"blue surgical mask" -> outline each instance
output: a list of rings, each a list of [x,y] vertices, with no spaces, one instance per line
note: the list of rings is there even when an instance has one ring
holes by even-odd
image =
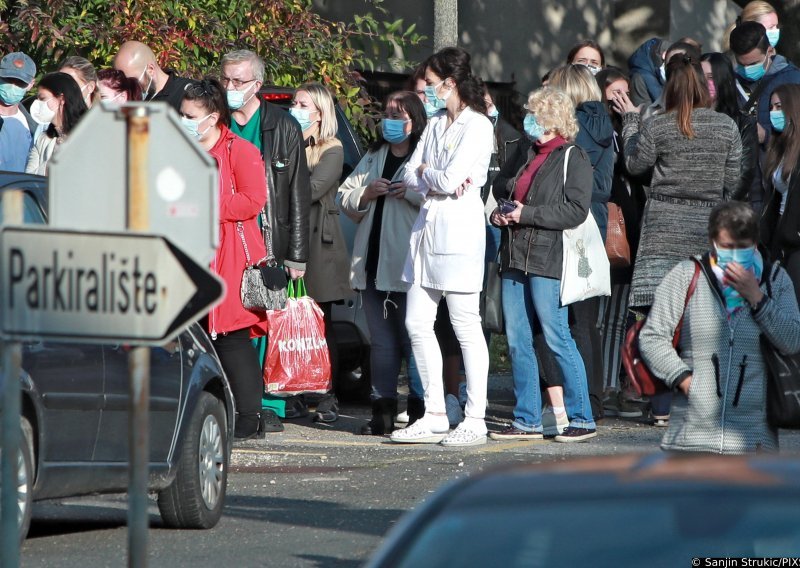
[[[427,117],[430,118],[437,114],[440,111],[435,106],[428,101],[424,101],[424,107]]]
[[[310,118],[311,112],[313,112],[306,109],[295,107],[289,108],[289,112],[295,119],[299,124],[302,131],[308,130],[313,124]]]
[[[663,64],[659,67],[659,75],[661,78],[662,82],[666,82],[666,68],[665,63],[661,63]]]
[[[26,92],[26,89],[9,82],[2,82],[0,85],[0,101],[7,106],[12,106],[17,104],[22,101]]]
[[[425,95],[432,107],[438,110],[446,108],[446,101],[449,97],[452,92],[452,89],[450,89],[445,97],[438,97],[436,94],[436,90],[439,86],[443,85],[444,81],[441,81],[440,83],[434,86],[425,86]]]
[[[488,117],[493,119],[498,117],[499,116],[499,112],[496,106],[493,106],[491,111],[488,112]]]
[[[237,110],[241,108],[251,100],[255,94],[252,95],[245,100],[245,94],[255,83],[253,83],[243,90],[230,90],[226,91],[227,102],[230,109]]]
[[[780,38],[780,29],[774,28],[776,29],[771,29],[766,31],[766,33],[770,46],[774,48],[777,44]]]
[[[209,114],[197,120],[190,119],[184,116],[181,116],[181,121],[183,126],[190,135],[194,138],[198,140],[207,133],[211,127],[206,128],[203,132],[199,132],[199,125],[206,119],[212,115]]]
[[[783,132],[785,125],[785,113],[781,110],[774,111],[770,111],[769,117],[772,126],[775,131],[779,132]]]
[[[523,126],[525,131],[531,139],[535,141],[539,139],[544,134],[545,130],[537,121],[535,116],[531,113],[528,113],[524,119]]]
[[[765,64],[768,57],[766,55],[764,61],[745,66],[741,64],[737,65],[737,73],[748,80],[753,81],[759,81],[766,74]]]
[[[386,141],[392,144],[397,144],[401,143],[407,139],[409,135],[405,131],[405,126],[408,121],[406,120],[384,118],[381,122],[381,125],[383,137]]]
[[[718,247],[715,243],[714,247],[716,251],[716,264],[724,271],[729,263],[734,262],[739,263],[745,270],[754,270],[755,266],[755,257],[756,247],[726,249]]]

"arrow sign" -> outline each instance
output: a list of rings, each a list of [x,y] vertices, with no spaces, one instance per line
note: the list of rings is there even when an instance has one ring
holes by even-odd
[[[205,314],[223,295],[223,283],[205,268],[197,264],[162,236],[132,233],[93,233],[26,227],[4,227],[0,233],[0,333],[9,340],[59,339],[89,343],[117,342],[158,345],[169,339],[187,324]]]

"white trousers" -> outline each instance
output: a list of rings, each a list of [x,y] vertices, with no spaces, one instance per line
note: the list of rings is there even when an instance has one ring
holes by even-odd
[[[443,364],[441,351],[434,332],[434,324],[439,303],[443,295],[448,307],[454,332],[461,346],[466,376],[468,398],[465,411],[466,418],[481,422],[482,428],[487,404],[487,389],[489,362],[489,355],[482,329],[479,311],[479,293],[456,293],[427,288],[414,284],[407,294],[406,325],[423,387],[426,413],[446,413],[443,379]]]

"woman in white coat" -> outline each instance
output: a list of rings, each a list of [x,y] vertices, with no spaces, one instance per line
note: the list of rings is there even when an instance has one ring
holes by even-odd
[[[407,362],[410,379],[408,405],[409,423],[424,415],[423,392],[415,366],[411,364],[411,345],[405,325],[406,309],[406,293],[410,285],[402,279],[403,266],[409,250],[410,235],[424,197],[407,189],[403,181],[405,163],[416,148],[427,123],[424,106],[415,93],[401,91],[390,94],[386,100],[379,138],[339,189],[342,211],[359,225],[354,240],[350,277],[351,288],[360,291],[370,336],[370,366],[372,381],[372,420],[361,429],[361,434],[386,435],[393,431],[397,405],[398,378],[403,358]]]
[[[467,446],[486,443],[485,410],[489,359],[479,313],[479,296],[483,282],[485,239],[483,204],[479,191],[485,182],[493,147],[493,127],[487,116],[482,84],[471,72],[469,54],[461,48],[445,48],[425,61],[426,98],[439,110],[431,119],[405,169],[404,181],[408,189],[422,194],[425,200],[411,234],[411,244],[402,279],[412,284],[407,296],[406,324],[425,393],[425,416],[408,427],[392,433],[392,441],[402,443],[440,443],[447,446]],[[466,373],[468,398],[464,421],[451,433],[446,415],[442,376],[442,356],[434,332],[434,323],[439,302],[443,296],[446,300],[454,330],[462,349]]]

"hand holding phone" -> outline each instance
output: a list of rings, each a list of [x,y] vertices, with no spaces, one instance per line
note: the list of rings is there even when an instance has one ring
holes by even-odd
[[[514,211],[517,207],[515,203],[511,201],[502,198],[497,201],[498,205],[501,215],[506,215]]]

